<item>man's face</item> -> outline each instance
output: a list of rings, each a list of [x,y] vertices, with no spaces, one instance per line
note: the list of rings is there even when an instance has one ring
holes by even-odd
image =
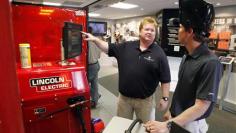
[[[143,25],[143,27],[140,32],[140,39],[146,42],[151,43],[154,41],[156,32],[155,29],[155,28],[154,24],[147,24]]]
[[[188,32],[187,32],[182,24],[181,23],[178,31],[178,38],[180,45],[186,45],[186,44],[188,37]]]

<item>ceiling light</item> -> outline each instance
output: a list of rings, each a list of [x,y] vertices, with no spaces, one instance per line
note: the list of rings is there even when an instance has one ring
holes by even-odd
[[[43,5],[47,5],[56,6],[61,6],[63,4],[59,3],[47,2],[43,2]]]
[[[216,6],[220,6],[221,4],[220,3],[216,3]]]
[[[110,5],[110,7],[124,9],[130,9],[138,7],[138,5],[131,4],[127,3],[119,2],[117,3],[116,3],[112,5]]]
[[[94,13],[89,13],[89,15],[88,13],[89,17],[96,17],[100,16],[100,14]]]
[[[180,3],[178,2],[174,2],[175,5],[178,5]]]

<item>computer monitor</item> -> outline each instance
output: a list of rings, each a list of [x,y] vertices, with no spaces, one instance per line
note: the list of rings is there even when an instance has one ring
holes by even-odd
[[[63,31],[63,39],[64,55],[64,59],[69,59],[80,55],[82,51],[82,35],[80,31],[82,31],[82,25],[69,22],[65,22],[64,24]]]
[[[105,22],[98,22],[90,21],[89,24],[90,28],[91,26],[93,30],[93,35],[100,36],[106,35],[107,33],[107,23]]]

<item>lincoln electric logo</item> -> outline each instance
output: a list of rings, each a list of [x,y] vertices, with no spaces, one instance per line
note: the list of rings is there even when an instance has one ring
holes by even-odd
[[[40,92],[49,91],[64,89],[68,89],[72,87],[71,82],[71,80],[66,80],[66,78],[62,76],[56,76],[54,77],[38,78],[30,79],[30,86],[32,87],[36,87],[36,91]]]

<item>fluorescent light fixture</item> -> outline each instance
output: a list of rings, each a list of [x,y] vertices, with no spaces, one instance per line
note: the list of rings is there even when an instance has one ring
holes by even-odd
[[[43,5],[47,5],[56,6],[61,6],[63,4],[59,3],[47,2],[43,2]]]
[[[180,3],[178,2],[174,2],[175,5],[178,5]]]
[[[116,3],[112,5],[110,5],[110,7],[124,9],[130,9],[138,7],[138,5],[131,4],[122,2],[117,2],[119,3]]]
[[[220,3],[216,3],[216,6],[220,6],[222,4]]]
[[[89,17],[97,17],[101,15],[97,13],[89,13],[89,15],[88,13]]]

